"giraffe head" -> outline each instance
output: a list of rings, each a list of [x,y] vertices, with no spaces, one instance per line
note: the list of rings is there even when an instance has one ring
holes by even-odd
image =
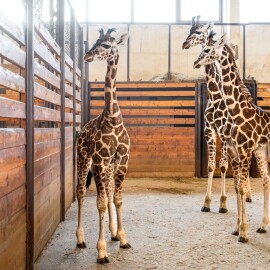
[[[117,57],[118,57],[118,46],[120,45],[124,45],[128,39],[129,38],[129,34],[127,33],[123,35],[118,38],[111,37],[111,32],[116,32],[116,28],[109,28],[106,33],[104,35],[104,31],[101,27],[99,30],[100,35],[98,39],[94,44],[90,50],[85,54],[84,59],[85,61],[90,62],[97,60],[99,61],[101,60],[105,60],[110,61]]]
[[[213,21],[206,23],[208,24],[203,25],[199,23],[199,17],[201,16],[197,16],[192,18],[192,24],[189,35],[183,43],[182,47],[183,51],[185,49],[189,49],[189,48],[197,45],[200,44],[204,47],[207,43],[208,39],[208,33],[213,27],[214,23]],[[195,18],[197,18],[196,22],[195,23]]]
[[[194,68],[199,68],[203,65],[208,65],[213,63],[216,61],[220,61],[222,57],[222,54],[223,48],[226,43],[226,35],[223,35],[220,39],[215,42],[211,39],[208,44],[204,47],[201,53],[198,58],[194,63]]]

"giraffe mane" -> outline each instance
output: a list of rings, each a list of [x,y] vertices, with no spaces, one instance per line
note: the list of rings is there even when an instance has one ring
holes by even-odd
[[[238,67],[236,71],[235,69],[237,79],[238,79],[240,83],[239,87],[240,86],[241,93],[244,95],[247,100],[247,101],[252,102],[253,100],[251,94],[249,90],[244,83],[239,74],[239,72]],[[224,45],[230,56],[232,60],[234,66],[237,67],[234,55],[234,53],[231,47],[227,44]]]

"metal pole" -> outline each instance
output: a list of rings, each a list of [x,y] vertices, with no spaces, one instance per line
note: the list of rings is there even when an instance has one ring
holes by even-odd
[[[168,27],[169,25],[168,38],[168,80],[171,80],[171,26],[169,23]]]
[[[34,269],[34,72],[33,68],[34,60],[34,47],[33,38],[34,34],[33,9],[33,0],[27,0],[26,15],[26,80],[26,147],[26,197],[27,204],[26,209],[26,223],[27,229],[26,234],[26,269],[30,270]]]
[[[61,221],[65,221],[65,20],[64,22],[65,0],[58,0],[57,3],[57,42],[61,49],[60,48],[61,53],[60,60],[61,76],[60,81],[61,103],[61,139],[60,160],[60,210],[60,217]]]
[[[81,27],[80,26],[78,35],[79,43],[79,57],[78,61],[79,61],[78,65],[81,71],[81,126],[85,125],[84,124],[84,113],[83,115],[84,109],[84,101],[83,103],[84,97],[84,90],[83,92],[84,86],[84,69],[83,52],[83,28]]]
[[[71,47],[70,49],[71,53],[71,57],[73,61],[73,201],[75,201],[76,194],[75,189],[76,191],[76,53],[75,49],[76,39],[76,25],[75,14],[73,9],[71,9],[71,33],[70,37]]]
[[[84,101],[83,101],[85,105],[84,106],[84,118],[85,120],[84,125],[89,121],[90,117],[89,118],[90,110],[90,103],[89,101],[90,97],[89,88],[88,90],[89,84],[89,64],[87,63],[85,63],[85,75],[84,92]],[[89,49],[89,45],[88,40],[86,41],[84,41],[85,49],[85,54]]]
[[[127,81],[129,82],[130,80],[130,35],[127,43]],[[128,26],[128,34],[130,31],[130,24],[126,25]]]
[[[180,22],[180,8],[181,8],[180,4],[180,0],[176,0],[176,22]]]
[[[243,80],[245,80],[246,72],[246,25],[243,25]]]

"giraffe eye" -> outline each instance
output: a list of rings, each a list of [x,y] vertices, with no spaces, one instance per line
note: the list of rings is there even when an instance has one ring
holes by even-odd
[[[108,49],[112,46],[106,44],[102,44],[101,46],[106,49]]]
[[[195,33],[199,35],[203,32],[196,31]]]
[[[205,49],[204,51],[205,53],[209,53],[210,49]]]

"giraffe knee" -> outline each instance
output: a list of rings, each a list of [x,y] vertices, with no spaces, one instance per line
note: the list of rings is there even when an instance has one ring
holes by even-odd
[[[108,202],[108,198],[106,197],[98,197],[97,200],[97,207],[99,212],[105,212],[107,208]]]

